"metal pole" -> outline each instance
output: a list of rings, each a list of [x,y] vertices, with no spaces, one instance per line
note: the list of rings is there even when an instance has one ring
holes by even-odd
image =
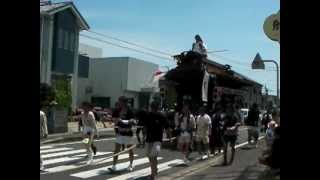
[[[263,62],[271,62],[275,64],[276,65],[277,77],[277,95],[278,101],[280,99],[279,95],[280,97],[279,84],[279,66],[277,62],[273,60],[263,60]]]

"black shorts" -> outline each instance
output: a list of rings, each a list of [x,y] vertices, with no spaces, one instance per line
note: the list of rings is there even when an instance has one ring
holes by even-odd
[[[236,140],[237,140],[237,136],[224,135],[223,138],[225,144],[228,144],[226,143],[230,142],[231,146],[235,146]]]

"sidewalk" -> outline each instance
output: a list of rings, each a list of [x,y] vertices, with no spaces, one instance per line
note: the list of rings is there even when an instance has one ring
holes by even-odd
[[[206,162],[200,163],[198,167],[191,167],[187,171],[187,169],[183,172],[176,172],[175,174],[167,175],[158,179],[165,180],[173,179],[178,180],[182,179],[185,180],[210,180],[214,179],[225,180],[279,180],[281,177],[275,177],[271,175],[267,167],[262,165],[258,163],[258,158],[261,154],[263,147],[264,141],[262,140],[259,144],[259,148],[250,148],[247,144],[241,147],[236,150],[236,155],[234,161],[232,165],[225,166],[221,166],[222,160],[222,156],[218,156],[212,161],[210,160]]]
[[[66,133],[61,133],[49,134],[47,138],[45,139],[46,143],[47,141],[51,143],[56,142],[63,142],[68,141],[81,140],[82,136],[82,133],[78,131],[78,123],[76,122],[68,122],[68,132]],[[111,137],[115,136],[114,135],[114,131],[113,124],[106,123],[106,127],[105,129],[101,123],[99,123],[97,124],[100,138]]]

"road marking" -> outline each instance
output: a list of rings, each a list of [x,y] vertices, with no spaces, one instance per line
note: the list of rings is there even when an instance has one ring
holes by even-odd
[[[118,180],[137,179],[142,177],[145,176],[149,175],[151,170],[150,167],[149,167],[136,171],[112,178],[108,179],[109,180]],[[183,160],[179,159],[175,159],[164,163],[158,164],[158,172],[161,172],[169,169],[173,167],[173,165],[177,165],[184,164]]]
[[[78,173],[69,175],[71,176],[81,178],[83,179],[88,178],[89,178],[101,175],[105,175],[111,172],[107,169],[112,167],[112,165],[109,166],[100,168],[91,170]],[[136,166],[148,163],[149,162],[148,158],[142,158],[140,159],[134,160],[133,165]],[[129,162],[125,162],[123,163],[117,164],[117,168],[119,171],[124,170],[128,167],[130,163]],[[158,157],[158,160],[161,160],[162,158],[163,157]]]
[[[85,149],[81,149],[79,150],[75,150],[63,152],[55,153],[48,154],[42,155],[42,158],[49,158],[61,156],[64,156],[74,154],[87,152],[86,151]]]
[[[63,162],[67,162],[71,163],[69,162],[77,161],[82,159],[86,156],[88,155],[86,154],[81,154],[77,155],[73,157],[65,157],[53,159],[46,160],[42,163],[45,165],[49,165]],[[105,155],[111,154],[114,152],[97,152],[97,153],[94,157],[104,156]]]
[[[69,145],[78,144],[83,144],[82,140],[80,141],[78,141],[66,143],[58,143],[52,144],[50,145],[59,146]],[[93,141],[95,142],[106,141],[115,140],[115,138],[106,138],[104,139],[99,139]]]
[[[247,141],[245,142],[235,146],[236,149],[245,145],[249,143]],[[264,136],[262,136],[257,139],[260,140],[264,138]]]
[[[70,165],[64,165],[51,168],[45,170],[49,173],[54,173],[66,171],[73,170],[79,168],[86,167],[90,167],[91,165],[85,165],[86,161],[83,161],[76,164]],[[92,165],[96,165],[112,162],[114,160],[112,159],[108,159],[107,161],[95,163],[95,162],[99,161],[104,158],[93,159]],[[118,158],[118,160],[126,159],[130,156],[127,154],[123,154],[125,155],[120,155]],[[105,169],[103,168],[102,168],[100,169]],[[135,157],[137,156],[136,154]]]
[[[201,172],[206,169],[218,163],[218,160],[222,159],[223,156],[221,155],[214,158],[206,161],[202,163],[196,164],[192,166],[179,171],[175,173],[171,174],[167,176],[163,176],[158,179],[159,180],[167,180],[172,179],[177,180],[181,180],[185,179],[186,176],[188,176]],[[236,149],[248,144],[248,142],[245,142],[235,146]],[[264,138],[264,136],[260,136],[259,139],[260,140]]]
[[[40,151],[41,154],[50,153],[63,151],[70,150],[73,148],[69,148],[63,147],[65,148],[58,148],[52,149],[40,150]]]
[[[40,146],[40,150],[48,149],[53,148],[53,146]]]

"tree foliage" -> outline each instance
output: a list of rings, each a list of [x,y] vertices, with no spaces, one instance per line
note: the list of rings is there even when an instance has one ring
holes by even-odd
[[[70,79],[68,78],[62,77],[58,77],[60,78],[56,78],[53,82],[53,84],[55,91],[55,99],[57,103],[57,107],[65,108],[69,109],[71,107],[72,99],[71,88]]]

